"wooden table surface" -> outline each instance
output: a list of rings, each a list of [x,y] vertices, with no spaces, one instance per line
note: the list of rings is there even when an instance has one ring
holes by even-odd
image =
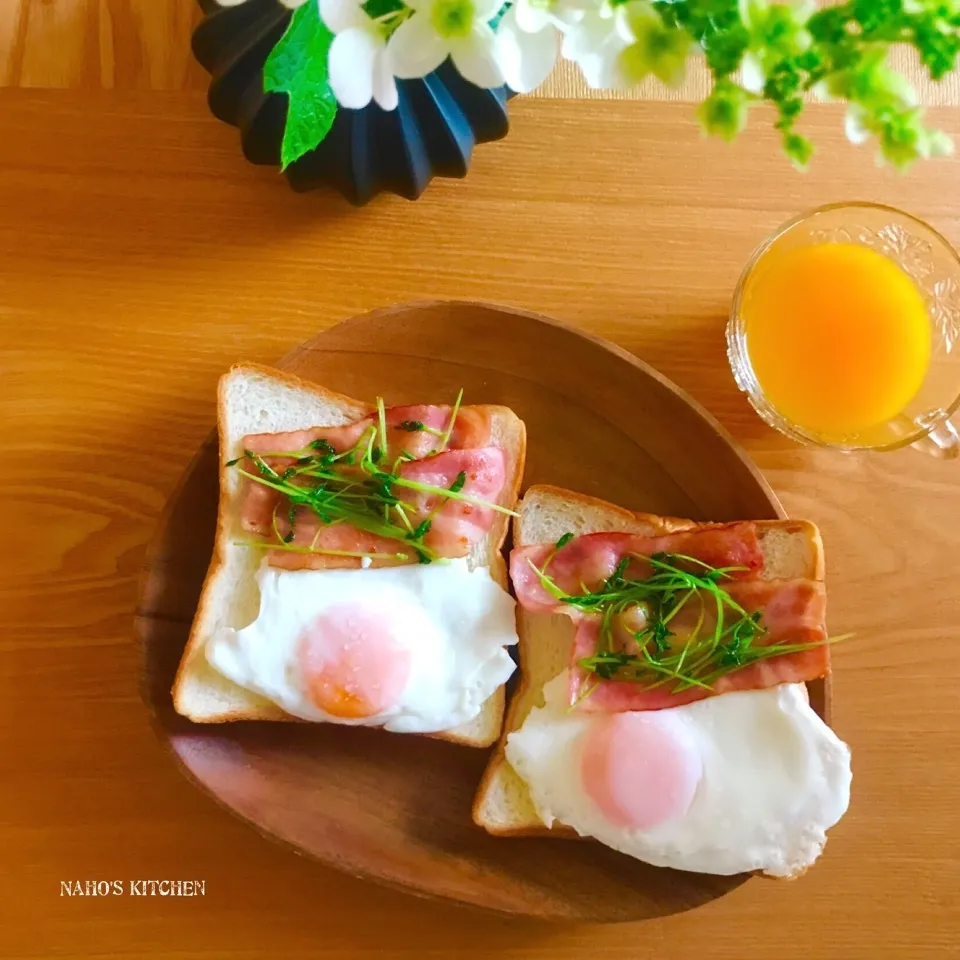
[[[960,468],[910,452],[853,458],[800,449],[762,426],[736,391],[724,361],[723,322],[738,271],[754,244],[791,213],[824,202],[855,198],[892,202],[922,216],[960,244],[960,159],[917,167],[906,179],[875,168],[870,154],[844,145],[834,109],[814,107],[807,125],[823,149],[811,174],[795,175],[762,124],[734,148],[700,140],[685,108],[663,103],[516,101],[510,138],[479,150],[466,182],[437,182],[417,204],[386,197],[359,211],[331,195],[295,196],[274,173],[244,164],[233,132],[207,115],[200,82],[140,91],[149,70],[191,71],[181,52],[150,58],[126,46],[129,83],[61,83],[72,90],[0,90],[0,444],[6,453],[0,488],[0,516],[7,540],[0,578],[0,956],[204,960],[502,957],[529,960],[705,958],[712,960],[914,960],[960,956],[960,764],[960,584],[955,551],[960,535]],[[657,366],[712,410],[754,456],[791,513],[818,521],[827,544],[833,628],[859,635],[835,652],[835,726],[854,749],[854,799],[819,865],[796,884],[756,881],[694,913],[642,925],[557,927],[500,919],[387,891],[321,868],[258,837],[183,780],[151,731],[138,695],[138,658],[132,628],[138,570],[156,519],[184,466],[213,423],[215,379],[236,358],[271,361],[311,334],[343,318],[388,303],[429,297],[485,298],[549,313],[612,339]],[[205,879],[204,898],[61,898],[61,880]],[[7,80],[35,81],[56,52],[23,46]],[[174,23],[153,0],[130,1],[118,25],[137,15]],[[31,3],[30,17],[58,18],[71,4]],[[936,117],[960,133],[960,111],[944,107]],[[125,7],[92,0],[74,11],[96,13]],[[0,32],[18,27],[4,4]]]

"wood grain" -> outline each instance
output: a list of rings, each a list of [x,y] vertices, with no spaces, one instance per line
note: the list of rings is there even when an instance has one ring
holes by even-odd
[[[170,960],[457,957],[762,960],[949,958],[960,938],[957,746],[960,727],[960,586],[956,574],[960,471],[912,452],[848,457],[795,447],[759,423],[735,389],[725,363],[722,328],[736,276],[753,246],[789,215],[824,202],[862,198],[902,205],[960,243],[960,159],[940,161],[898,178],[840,142],[838,113],[818,106],[807,124],[823,150],[809,176],[792,173],[763,129],[733,147],[702,141],[681,110],[662,104],[518,102],[508,140],[479,149],[466,182],[436,182],[416,205],[385,197],[359,212],[329,195],[294,196],[277,176],[242,162],[233,131],[210,120],[200,94],[117,96],[0,92],[0,330],[0,440],[5,451],[0,517],[7,539],[0,572],[0,765],[5,787],[0,797],[0,955],[13,958],[118,956]],[[854,806],[834,832],[822,864],[794,884],[752,883],[701,910],[640,925],[554,927],[482,916],[371,887],[292,856],[226,815],[182,778],[153,734],[139,699],[132,619],[144,546],[186,462],[213,425],[215,378],[237,357],[270,362],[332,322],[386,304],[425,297],[489,299],[540,310],[615,340],[691,391],[747,447],[791,513],[819,522],[826,541],[832,624],[860,637],[835,652],[834,722],[854,751]],[[130,898],[60,899],[61,879],[205,878],[204,899]],[[946,108],[934,117],[956,134],[960,113]]]
[[[196,0],[4,0],[0,5],[0,66],[0,86],[67,89],[147,89],[169,91],[204,89],[206,76],[189,58],[189,36],[199,16]],[[575,63],[560,60],[548,80],[531,96],[550,99],[615,99],[700,102],[709,91],[712,80],[702,61],[691,61],[685,81],[675,87],[667,87],[652,77],[630,90],[591,90]],[[914,84],[922,104],[960,105],[960,73],[955,72],[936,84],[928,79],[911,47],[894,48],[890,62]]]
[[[82,89],[167,90],[203,89],[207,80],[202,70],[193,62],[190,51],[190,34],[200,15],[193,0],[7,0],[0,7],[0,62],[5,68],[0,74],[0,86]]]

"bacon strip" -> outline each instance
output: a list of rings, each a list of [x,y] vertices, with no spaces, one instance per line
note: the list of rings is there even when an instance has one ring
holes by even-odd
[[[597,650],[600,628],[599,617],[591,616],[580,619],[574,643],[573,666],[570,675],[570,703],[580,703],[580,709],[598,712],[616,712],[654,710],[677,706],[731,691],[768,688],[783,683],[804,682],[826,676],[829,671],[829,652],[826,643],[825,616],[826,596],[823,582],[799,580],[754,580],[731,584],[726,588],[731,597],[748,612],[763,611],[761,622],[767,632],[753,641],[759,646],[777,643],[811,645],[806,650],[762,660],[724,675],[714,682],[712,693],[696,686],[675,694],[670,691],[676,682],[671,681],[651,690],[636,682],[601,680],[576,665],[579,660],[593,655]],[[679,615],[671,624],[682,643],[685,625],[689,631],[697,612],[691,609],[683,625]],[[716,621],[714,612],[704,619],[703,630],[710,634]],[[597,687],[581,701],[585,686]]]
[[[563,613],[578,622],[572,658],[570,698],[584,710],[616,712],[659,709],[676,706],[733,690],[760,689],[784,683],[814,680],[829,673],[829,653],[825,641],[825,591],[823,583],[807,580],[759,580],[764,562],[754,522],[701,527],[660,537],[645,537],[621,533],[601,533],[577,537],[559,549],[550,544],[516,548],[511,555],[511,576],[519,603],[529,611]],[[723,584],[733,600],[749,613],[760,612],[765,634],[754,639],[754,644],[805,644],[810,648],[797,653],[768,658],[725,674],[712,683],[712,692],[696,686],[674,694],[675,680],[649,690],[643,682],[603,680],[577,666],[578,662],[597,653],[601,619],[557,600],[545,589],[532,565],[543,571],[567,594],[576,595],[599,590],[625,557],[633,557],[625,572],[626,578],[641,579],[651,574],[651,564],[638,558],[662,552],[693,557],[713,567],[743,567]],[[691,600],[670,622],[675,648],[689,638],[701,617],[701,605]],[[700,635],[710,635],[716,623],[716,605],[705,597]],[[624,629],[613,639],[617,648],[630,650],[632,635]],[[585,685],[595,688],[584,698]]]
[[[387,452],[381,462],[391,469],[403,453],[415,459],[402,461],[395,471],[404,479],[450,490],[462,471],[466,477],[460,494],[496,504],[505,485],[506,467],[503,451],[490,445],[491,423],[489,414],[483,407],[460,407],[445,450],[439,453],[453,408],[442,405],[404,405],[386,409]],[[397,486],[393,492],[409,505],[406,513],[414,530],[423,520],[430,519],[431,527],[422,544],[441,557],[462,557],[491,529],[496,511],[470,503]],[[349,424],[273,434],[250,435],[244,438],[243,447],[261,456],[279,473],[294,463],[298,456],[312,454],[311,443],[323,439],[339,454],[348,451],[380,427],[376,412]],[[364,531],[344,522],[326,524],[308,508],[295,509],[290,547],[306,550],[372,554],[406,554],[411,561],[417,557],[414,544]],[[250,479],[244,485],[240,527],[247,533],[266,538],[285,537],[291,532],[289,502],[282,494]],[[290,569],[358,566],[358,558],[276,549],[268,552],[269,565]],[[376,564],[399,561],[377,559]],[[381,445],[377,434],[373,444]]]
[[[465,484],[460,492],[475,499],[497,504],[507,478],[504,452],[495,446],[476,450],[451,450],[433,457],[404,464],[399,471],[402,478],[448,490],[462,471],[465,475]],[[461,557],[468,554],[472,545],[488,533],[494,522],[496,512],[488,507],[430,494],[406,490],[410,500],[416,504],[415,513],[420,520],[432,515],[431,528],[425,539],[425,544],[443,557]]]
[[[280,458],[269,455],[279,453],[314,453],[309,444],[321,439],[326,440],[337,453],[352,449],[370,426],[370,417],[340,427],[318,428],[272,434],[249,435],[243,438],[243,448],[266,458],[274,469],[281,472],[293,463],[296,458]],[[241,526],[244,531],[261,536],[272,535],[273,515],[284,500],[282,495],[268,487],[247,479],[245,480],[241,510]],[[249,472],[255,472],[255,468],[244,459],[239,465]]]
[[[442,439],[432,431],[444,432],[447,428],[452,410],[450,406],[415,405],[387,408],[386,413],[389,456],[396,457],[401,449],[417,459],[429,456],[438,449]],[[482,408],[464,407],[459,410],[447,449],[476,449],[488,446],[490,442],[491,428],[490,418]],[[401,429],[400,424],[410,425],[421,421],[428,430],[412,431]]]
[[[546,574],[565,592],[573,595],[598,590],[612,574],[624,557],[633,555],[647,557],[658,552],[691,556],[713,567],[744,567],[744,571],[733,576],[740,578],[755,576],[764,562],[754,522],[738,522],[730,524],[706,526],[659,537],[648,537],[626,533],[597,533],[576,537],[560,549],[550,544],[514,548],[511,554],[510,571],[518,602],[530,611],[548,612],[557,608],[557,601],[543,586],[531,563],[541,571],[547,563]],[[644,577],[650,566],[637,560],[626,569],[626,576],[633,578]]]
[[[496,515],[494,510],[458,500],[395,486],[394,494],[413,505],[407,512],[413,528],[428,517],[432,526],[422,542],[441,557],[462,557],[469,553],[470,547],[491,529]],[[461,494],[496,504],[505,484],[505,462],[503,452],[494,446],[473,450],[449,450],[435,456],[403,464],[399,471],[402,478],[427,485],[450,489],[462,471],[467,476]],[[415,560],[416,554],[412,544],[359,530],[346,523],[324,524],[311,510],[298,508],[292,545],[317,550],[396,554],[401,551]],[[273,566],[288,569],[321,569],[357,566],[357,559],[272,549],[268,561]],[[290,530],[287,517],[277,517],[278,529],[283,536]]]
[[[387,408],[385,415],[387,430],[387,462],[392,463],[403,451],[416,459],[425,458],[441,444],[441,435],[448,426],[452,409],[449,405],[405,405]],[[247,435],[243,441],[243,448],[266,458],[278,473],[293,463],[293,458],[274,457],[269,455],[280,453],[310,453],[312,442],[325,439],[338,454],[354,447],[365,433],[378,425],[378,414],[372,413],[362,419],[337,427],[316,427],[303,430],[269,434]],[[282,495],[261,484],[246,481],[241,512],[241,526],[247,532],[262,536],[272,535],[274,511],[283,500]],[[483,408],[465,407],[459,410],[447,449],[478,449],[488,446],[491,433],[490,417]],[[418,423],[429,429],[411,430],[402,428]]]

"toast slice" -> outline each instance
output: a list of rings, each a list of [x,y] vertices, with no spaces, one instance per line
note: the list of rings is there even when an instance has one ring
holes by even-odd
[[[242,438],[250,434],[283,432],[319,426],[339,426],[372,413],[374,406],[336,393],[283,372],[255,364],[236,365],[220,379],[218,394],[218,425],[220,449],[220,495],[215,546],[199,605],[173,688],[175,710],[195,722],[214,723],[243,720],[297,721],[266,699],[233,683],[210,666],[203,651],[208,639],[222,627],[241,628],[257,617],[260,596],[255,577],[263,555],[262,550],[234,542],[239,533],[239,504],[243,478],[223,465],[242,454]],[[489,406],[493,442],[505,451],[508,474],[501,502],[512,507],[518,495],[525,459],[526,438],[524,423],[507,407]],[[502,687],[486,700],[480,714],[467,724],[430,736],[476,747],[487,747],[497,739],[502,725],[505,697]],[[498,513],[489,534],[475,545],[468,562],[471,568],[489,567],[494,578],[507,589],[506,565],[501,550],[508,530],[509,516]]]
[[[543,686],[569,666],[575,627],[569,617],[555,614],[532,613],[518,606],[520,680],[509,706],[501,740],[493,753],[478,790],[473,809],[474,822],[492,834],[503,836],[544,835],[577,838],[575,831],[559,824],[547,829],[537,814],[524,783],[505,759],[504,746],[509,733],[519,728],[533,708],[544,705]],[[528,490],[519,506],[514,526],[515,547],[555,542],[568,531],[578,535],[600,532],[625,532],[655,536],[678,532],[702,525],[692,521],[632,512],[597,499],[551,486],[534,486]],[[824,574],[823,551],[818,529],[811,523],[803,521],[758,521],[758,533],[764,557],[763,578],[806,578],[822,581]]]

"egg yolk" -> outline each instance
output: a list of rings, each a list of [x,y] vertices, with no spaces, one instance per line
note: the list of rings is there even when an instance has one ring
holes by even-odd
[[[382,610],[354,604],[339,604],[324,611],[307,626],[300,638],[298,647],[299,667],[306,694],[315,706],[330,716],[343,719],[364,719],[376,716],[397,705],[408,682],[411,670],[411,652],[391,630],[389,614]]]
[[[702,775],[702,760],[675,719],[653,712],[629,712],[599,717],[585,735],[582,745],[580,772],[582,786],[587,796],[610,823],[620,828],[649,830],[666,821],[682,817],[689,808]]]

